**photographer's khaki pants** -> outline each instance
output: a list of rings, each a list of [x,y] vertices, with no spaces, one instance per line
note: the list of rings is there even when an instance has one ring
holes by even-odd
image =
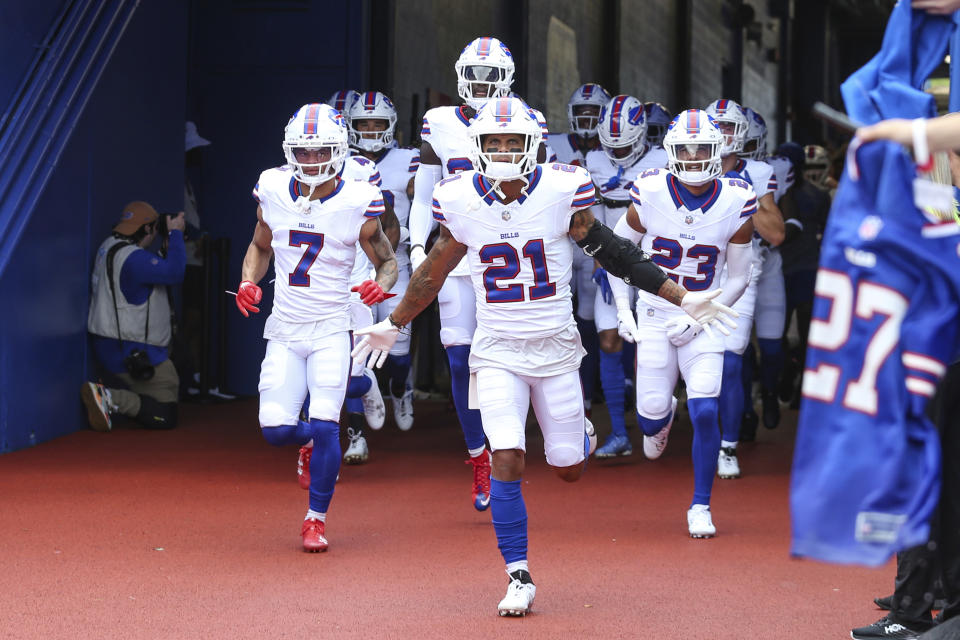
[[[128,373],[115,374],[129,386],[129,390],[109,388],[112,401],[117,408],[118,413],[133,418],[137,416],[141,407],[140,394],[149,396],[161,403],[174,403],[178,401],[179,389],[179,378],[176,370],[171,360],[167,359],[156,366],[154,375],[151,379],[143,381],[133,379]]]

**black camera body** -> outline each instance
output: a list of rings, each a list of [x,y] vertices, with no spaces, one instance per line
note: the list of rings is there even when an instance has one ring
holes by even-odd
[[[133,379],[140,381],[150,380],[154,375],[155,371],[146,352],[140,349],[134,349],[123,361],[124,367]]]

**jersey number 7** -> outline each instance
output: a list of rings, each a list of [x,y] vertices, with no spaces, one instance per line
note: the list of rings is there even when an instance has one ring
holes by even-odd
[[[289,246],[296,247],[307,245],[303,255],[292,273],[288,274],[288,279],[290,286],[305,287],[310,287],[310,277],[307,273],[314,263],[323,246],[324,240],[324,234],[293,230],[289,230]]]

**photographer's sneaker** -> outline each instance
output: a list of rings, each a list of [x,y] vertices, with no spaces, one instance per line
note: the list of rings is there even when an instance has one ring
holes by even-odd
[[[297,469],[298,482],[300,487],[305,490],[309,490],[311,478],[310,475],[310,463],[313,447],[302,446],[299,450]]]
[[[695,504],[688,510],[687,515],[688,527],[689,535],[693,538],[708,538],[712,537],[716,534],[716,530],[713,524],[709,505]]]
[[[87,382],[81,387],[81,398],[87,410],[87,415],[91,428],[98,431],[105,432],[112,430],[112,422],[110,414],[115,410],[109,391],[103,384]]]
[[[854,640],[894,639],[901,640],[913,640],[919,638],[926,629],[914,629],[890,619],[889,617],[885,617],[872,624],[851,630],[850,637]]]
[[[374,430],[378,430],[382,428],[384,424],[386,415],[385,406],[378,384],[375,374],[370,368],[365,368],[362,374],[371,380],[372,384],[370,390],[361,397],[364,409],[364,413],[368,426]]]
[[[301,532],[303,547],[306,552],[325,552],[328,548],[328,542],[325,536],[325,523],[315,518],[309,518],[304,520]]]
[[[735,447],[722,447],[719,453],[718,460],[718,465],[717,469],[718,477],[722,479],[734,479],[740,477],[740,470]]]
[[[676,413],[677,406],[678,402],[676,397],[673,397],[670,418],[667,424],[658,432],[652,436],[643,435],[643,448],[645,456],[649,459],[656,459],[660,457],[665,449]]]
[[[347,433],[349,440],[349,444],[343,456],[344,463],[352,465],[357,465],[365,463],[368,459],[369,453],[367,442],[361,432],[356,431],[348,426]]]
[[[536,588],[528,571],[520,569],[509,575],[511,579],[505,596],[498,605],[498,612],[500,616],[523,616],[530,611],[536,592]]]

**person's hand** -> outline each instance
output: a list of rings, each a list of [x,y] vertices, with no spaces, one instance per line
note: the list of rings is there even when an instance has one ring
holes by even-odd
[[[352,287],[350,291],[359,293],[362,302],[368,306],[372,306],[384,300],[388,297],[380,285],[375,280],[366,280],[359,285]]]
[[[259,313],[259,308],[255,305],[259,304],[262,298],[262,292],[261,288],[251,281],[245,280],[240,283],[235,300],[238,308],[244,317],[249,317],[248,311],[255,313]]]
[[[390,321],[389,315],[388,318],[376,324],[354,331],[354,336],[363,336],[362,340],[355,346],[351,353],[354,363],[372,368],[381,368],[399,335],[400,329]]]
[[[595,269],[591,279],[597,284],[603,300],[604,304],[612,304],[613,300],[613,292],[609,282],[608,275],[605,269],[599,267]]]
[[[926,11],[928,13],[938,15],[946,15],[952,13],[960,8],[960,0],[914,0],[910,3],[912,8]]]
[[[877,140],[889,140],[904,145],[909,146],[913,144],[913,136],[912,121],[905,119],[890,119],[871,125],[859,128],[856,132],[856,137],[865,143]]]
[[[175,216],[170,216],[167,222],[167,227],[168,231],[178,230],[183,232],[185,228],[185,221],[184,212],[182,211]]]
[[[628,342],[639,344],[640,340],[639,332],[635,318],[632,310],[628,308],[618,310],[617,314],[618,322],[618,335]]]
[[[703,329],[702,325],[691,317],[687,316],[682,316],[668,320],[665,324],[667,328],[667,337],[671,344],[678,347],[685,345],[698,335]]]
[[[707,291],[697,292],[688,291],[682,298],[680,306],[684,311],[701,325],[708,335],[713,336],[711,328],[715,328],[725,335],[730,335],[730,329],[736,328],[737,324],[732,318],[739,317],[739,313],[733,309],[713,300],[722,292],[721,288]]]
[[[416,271],[425,260],[426,256],[424,249],[421,245],[416,245],[411,248],[410,255],[412,271]]]

